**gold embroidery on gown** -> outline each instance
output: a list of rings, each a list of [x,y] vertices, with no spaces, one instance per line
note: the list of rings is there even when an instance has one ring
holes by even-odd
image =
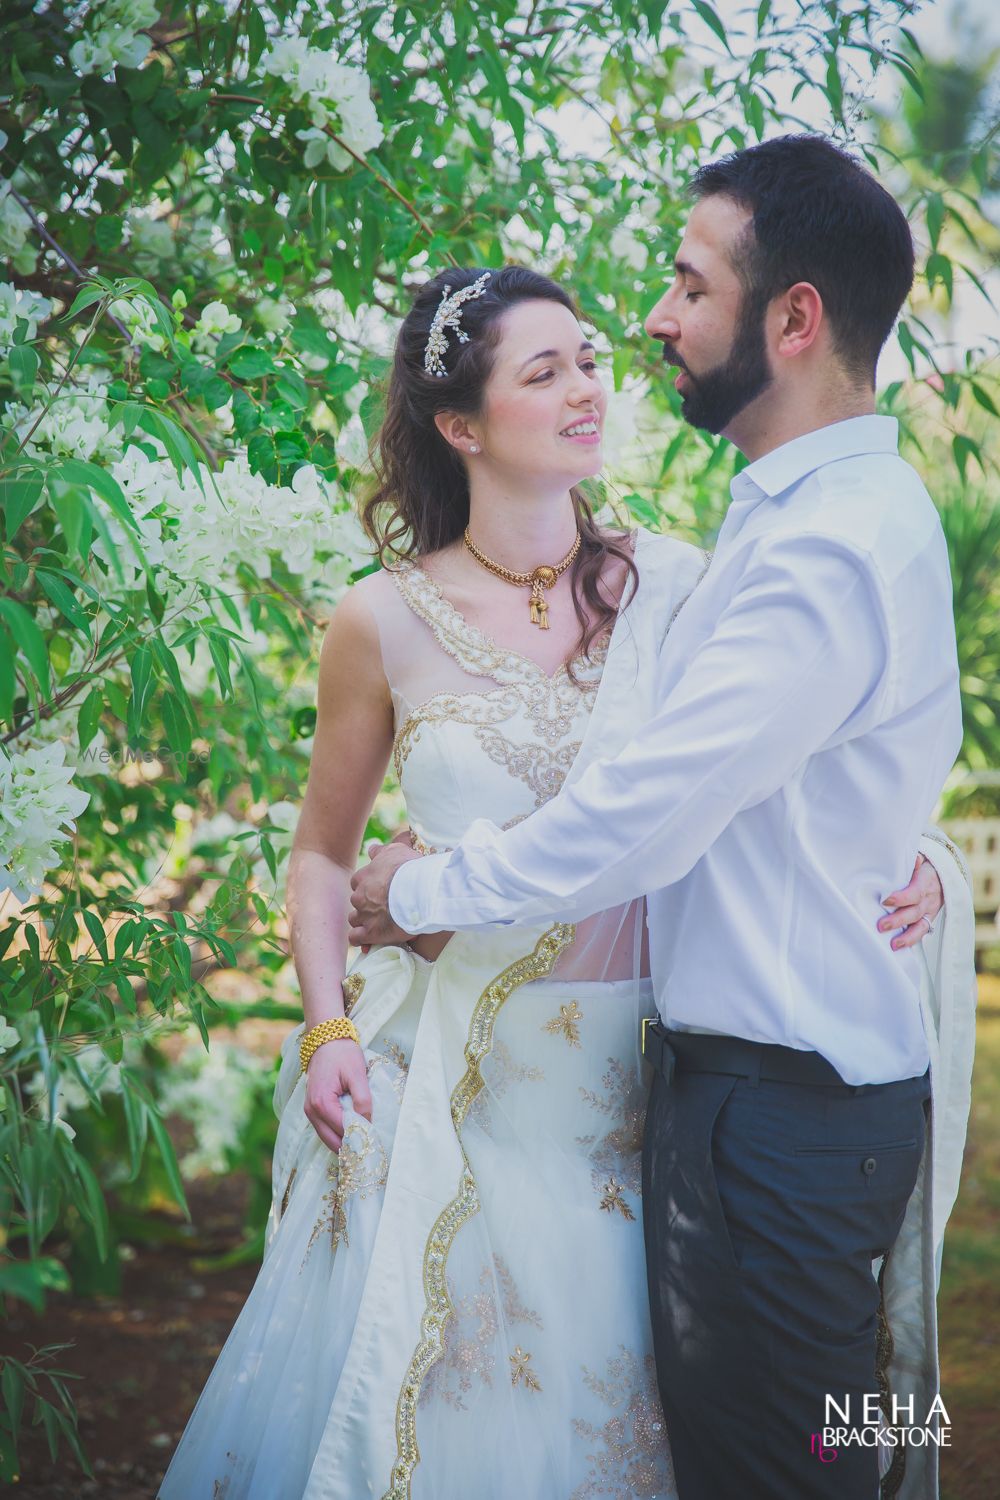
[[[466,1160],[456,1195],[437,1218],[425,1247],[424,1262],[425,1311],[421,1327],[422,1336],[409,1365],[397,1403],[396,1426],[397,1455],[388,1488],[381,1500],[409,1500],[411,1477],[419,1456],[416,1434],[416,1409],[422,1383],[444,1351],[444,1327],[453,1310],[447,1289],[446,1272],[450,1250],[462,1225],[480,1209],[479,1196],[473,1173]],[[572,942],[576,927],[569,924],[556,924],[540,937],[532,953],[519,959],[494,978],[481,995],[471,1017],[465,1053],[469,1065],[452,1094],[450,1108],[453,1122],[461,1142],[461,1126],[483,1083],[480,1065],[491,1048],[496,1020],[503,1005],[521,984],[549,975],[560,953]]]

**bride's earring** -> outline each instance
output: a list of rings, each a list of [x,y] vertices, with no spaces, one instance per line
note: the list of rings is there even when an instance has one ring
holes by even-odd
[[[470,444],[469,452],[475,454],[480,451],[478,444]]]

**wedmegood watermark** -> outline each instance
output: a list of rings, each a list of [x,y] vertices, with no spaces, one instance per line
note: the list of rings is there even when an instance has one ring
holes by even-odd
[[[206,747],[192,748],[184,752],[165,745],[146,749],[138,749],[128,746],[121,746],[97,750],[89,748],[79,754],[79,763],[90,767],[101,766],[120,768],[130,764],[206,764],[212,752]]]

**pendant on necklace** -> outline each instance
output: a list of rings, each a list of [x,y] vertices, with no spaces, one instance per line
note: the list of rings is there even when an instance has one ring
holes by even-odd
[[[548,618],[548,606],[543,590],[552,586],[557,576],[555,569],[547,565],[542,565],[535,569],[532,575],[532,585],[529,603],[530,613],[530,622],[545,630],[549,629]]]

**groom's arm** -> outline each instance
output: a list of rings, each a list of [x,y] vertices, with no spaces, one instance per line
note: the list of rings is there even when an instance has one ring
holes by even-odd
[[[738,812],[763,800],[791,779],[807,757],[839,733],[856,734],[873,722],[889,679],[889,630],[875,569],[867,557],[825,536],[799,535],[764,540],[718,623],[658,712],[614,759],[596,763],[531,817],[503,833],[486,821],[474,823],[454,852],[414,861],[399,868],[388,891],[391,918],[408,933],[560,918],[572,921],[683,878]]]

